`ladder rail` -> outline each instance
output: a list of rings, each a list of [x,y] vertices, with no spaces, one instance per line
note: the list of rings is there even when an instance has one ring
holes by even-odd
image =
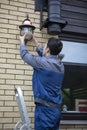
[[[15,97],[16,97],[16,101],[17,101],[18,107],[19,108],[20,118],[21,118],[21,121],[19,121],[15,126],[14,130],[17,130],[18,129],[18,127],[21,123],[22,127],[20,128],[20,130],[23,130],[24,129],[24,130],[33,130],[31,129],[31,124],[30,124],[29,116],[28,115],[27,109],[24,101],[24,98],[20,87],[17,87],[15,88]],[[24,128],[25,128],[25,129]]]

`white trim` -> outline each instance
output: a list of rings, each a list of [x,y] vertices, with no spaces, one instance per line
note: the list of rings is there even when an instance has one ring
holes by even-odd
[[[76,120],[62,120],[61,119],[60,124],[68,124],[66,125],[71,124],[79,124],[79,125],[83,124],[87,125],[87,121],[83,120],[80,121]]]

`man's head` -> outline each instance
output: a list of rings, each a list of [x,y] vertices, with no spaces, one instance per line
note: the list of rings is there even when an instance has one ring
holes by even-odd
[[[46,56],[50,54],[53,55],[58,55],[61,51],[63,47],[63,45],[61,41],[59,39],[52,37],[53,38],[49,38],[48,42],[45,46],[43,51],[43,55]]]

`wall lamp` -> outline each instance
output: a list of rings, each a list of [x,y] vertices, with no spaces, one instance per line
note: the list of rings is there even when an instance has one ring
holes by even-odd
[[[61,0],[35,0],[35,11],[40,11],[40,30],[44,29],[42,28],[47,28],[47,30],[48,34],[53,35],[57,35],[61,33],[63,28],[67,25],[67,21],[61,19],[60,15],[61,7]],[[43,12],[46,11],[48,12],[48,15],[46,19],[44,21],[43,16]]]
[[[29,18],[28,13],[20,26],[19,25],[20,31],[20,35],[23,36],[26,32],[25,43],[26,43],[32,39],[32,34],[34,33],[35,27],[36,26],[33,26]]]

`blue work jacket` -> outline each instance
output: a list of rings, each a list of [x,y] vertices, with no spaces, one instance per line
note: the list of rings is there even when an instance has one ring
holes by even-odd
[[[61,90],[64,74],[64,66],[58,58],[57,56],[52,55],[46,56],[46,57],[42,55],[43,51],[42,47],[40,46],[37,47],[37,51],[39,55],[40,56],[35,56],[29,53],[27,49],[24,44],[21,44],[20,47],[20,54],[22,59],[29,65],[33,67],[34,71],[32,79],[33,84],[34,100],[39,100],[39,99],[49,102],[59,104],[63,103],[62,102],[62,97]]]

